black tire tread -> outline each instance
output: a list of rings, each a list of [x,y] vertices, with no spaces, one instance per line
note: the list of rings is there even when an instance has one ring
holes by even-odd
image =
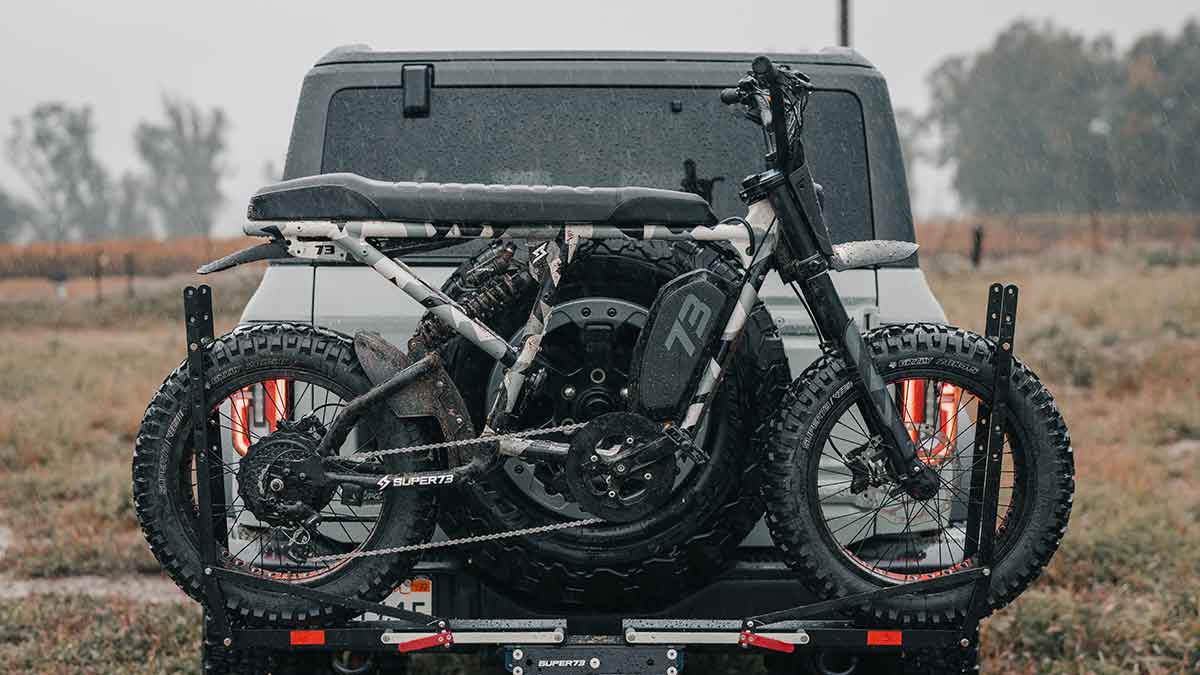
[[[766,478],[767,522],[773,538],[796,575],[819,597],[833,598],[864,590],[848,588],[830,570],[821,550],[825,545],[814,532],[806,532],[795,524],[804,522],[789,494],[794,451],[799,445],[799,435],[817,412],[816,408],[847,378],[844,361],[834,354],[826,354],[816,360],[793,382],[771,421],[764,428],[760,445],[766,449]],[[1030,547],[1031,555],[1023,556],[1011,573],[993,576],[988,608],[994,611],[1012,600],[1039,576],[1060,544],[1070,516],[1074,486],[1074,465],[1069,433],[1055,401],[1038,377],[1016,358],[1010,382],[1010,395],[1027,401],[1043,426],[1037,431],[1047,439],[1052,452],[1037,461],[1049,461],[1056,484],[1050,487],[1055,496],[1050,523],[1043,523]],[[991,340],[965,330],[944,325],[923,323],[883,326],[864,335],[875,361],[909,355],[915,352],[951,354],[967,358],[990,371],[996,346]],[[932,609],[915,598],[907,608],[900,601],[884,606],[866,605],[855,608],[857,613],[866,620],[891,625],[916,626],[943,626],[961,622],[965,616],[965,603]]]
[[[174,520],[161,516],[166,501],[152,491],[162,436],[175,410],[189,407],[186,360],[168,376],[155,394],[144,415],[135,444],[132,466],[134,507],[140,526],[154,556],[177,585],[192,598],[204,603],[201,567],[198,560],[172,549],[165,529],[177,526]],[[205,371],[210,381],[220,379],[222,372],[234,367],[240,358],[263,352],[289,355],[294,358],[316,358],[347,375],[366,378],[355,354],[352,340],[346,336],[304,324],[264,323],[241,326],[204,346]],[[329,604],[302,604],[298,599],[266,593],[249,595],[231,592],[231,587],[226,584],[225,601],[229,614],[247,625],[328,625],[357,614]],[[410,570],[418,556],[377,556],[353,561],[356,566],[366,561],[376,569],[355,591],[355,597],[369,601],[382,600]],[[424,511],[416,516],[424,531],[414,531],[413,538],[427,540],[432,536],[437,507],[429,501],[422,501]],[[250,602],[246,598],[259,598],[262,603]]]

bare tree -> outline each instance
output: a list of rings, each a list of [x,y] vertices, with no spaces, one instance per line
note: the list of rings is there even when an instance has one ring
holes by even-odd
[[[160,123],[141,122],[135,132],[136,148],[147,169],[145,194],[147,202],[158,214],[169,236],[198,235],[209,238],[216,213],[224,199],[220,184],[227,171],[222,161],[226,148],[227,119],[223,111],[217,107],[203,112],[194,102],[164,97],[164,121]]]
[[[33,209],[21,199],[0,188],[0,243],[14,240],[21,233],[21,228],[29,222],[33,214]]]
[[[914,177],[914,171],[917,163],[925,161],[929,155],[925,142],[928,129],[926,121],[909,108],[899,108],[894,111],[897,128],[910,196],[915,201],[917,189]]]
[[[28,116],[12,119],[12,131],[7,144],[9,159],[32,189],[37,201],[38,212],[35,216],[43,237],[60,242],[75,232],[85,238],[99,238],[109,234],[111,207],[110,181],[106,170],[94,156],[95,129],[90,106],[71,107],[62,103],[48,102],[37,105]]]
[[[126,172],[116,184],[113,197],[113,216],[114,230],[120,237],[130,239],[147,238],[152,234],[150,226],[151,221],[145,198],[146,189],[142,180],[133,174]]]

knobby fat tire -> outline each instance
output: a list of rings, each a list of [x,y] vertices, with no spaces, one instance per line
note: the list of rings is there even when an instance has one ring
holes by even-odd
[[[829,405],[837,392],[844,392],[849,378],[844,362],[834,355],[827,355],[813,363],[791,386],[783,402],[764,430],[767,524],[786,561],[802,581],[821,598],[835,598],[878,588],[880,581],[868,579],[822,538],[823,523],[816,522],[808,496],[816,484],[808,453],[825,447],[825,431],[805,445],[804,436],[813,429],[830,428],[826,418],[837,413],[839,405]],[[1025,498],[1031,508],[1024,508],[1015,541],[996,548],[999,556],[991,573],[990,610],[1002,608],[1035,580],[1056,551],[1068,524],[1074,487],[1073,453],[1067,428],[1055,402],[1041,381],[1022,362],[1014,360],[1008,399],[1008,432],[1019,435],[1027,471],[1032,472],[1033,489]],[[958,328],[929,324],[885,326],[865,335],[871,356],[886,382],[911,371],[911,377],[934,377],[939,368],[948,380],[968,380],[977,392],[990,392],[996,344],[981,336]],[[938,593],[899,597],[860,606],[856,611],[869,621],[912,626],[946,625],[964,618],[970,586]]]
[[[151,401],[138,431],[133,458],[133,496],[137,518],[153,554],[177,585],[191,597],[203,603],[202,569],[194,524],[195,508],[190,495],[190,457],[187,466],[188,495],[183,496],[181,455],[191,451],[192,426],[186,361],[168,376]],[[269,324],[244,325],[203,347],[209,409],[247,380],[306,375],[336,383],[354,396],[367,391],[372,385],[359,364],[351,338],[305,324]],[[357,612],[286,595],[254,590],[232,582],[221,585],[229,614],[246,625],[328,625],[348,618]],[[336,595],[370,601],[382,600],[406,577],[419,558],[419,554],[355,558],[306,586]],[[431,538],[436,517],[436,496],[433,491],[390,491],[369,544],[374,548],[423,543]],[[421,424],[380,415],[381,445],[399,447],[429,442],[435,439]],[[412,470],[416,460],[407,457],[394,466]]]

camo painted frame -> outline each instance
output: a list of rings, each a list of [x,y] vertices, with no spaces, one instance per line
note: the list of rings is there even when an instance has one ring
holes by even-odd
[[[767,273],[771,270],[778,238],[775,213],[767,199],[753,202],[745,219],[728,219],[714,225],[621,227],[575,224],[525,226],[451,225],[381,221],[257,221],[246,234],[280,235],[288,242],[288,253],[297,258],[327,261],[352,261],[369,266],[477,347],[507,367],[482,434],[503,433],[530,370],[536,360],[557,293],[558,282],[573,260],[581,240],[606,239],[731,242],[745,267],[735,305],[720,335],[705,346],[709,363],[694,392],[683,420],[671,420],[687,431],[698,426],[734,346],[743,329]],[[401,260],[386,256],[373,242],[397,239],[522,239],[530,242],[529,271],[539,283],[539,293],[526,322],[523,344],[516,348],[482,322],[470,317],[456,302],[429,284]]]

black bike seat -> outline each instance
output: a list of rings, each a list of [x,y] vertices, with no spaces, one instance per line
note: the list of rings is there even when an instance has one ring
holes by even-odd
[[[397,182],[371,180],[352,173],[333,173],[288,180],[261,188],[251,199],[248,214],[249,220],[331,220],[336,221],[377,220],[428,223],[532,225],[537,224],[583,223],[622,226],[654,224],[669,225],[711,225],[717,220],[706,201],[697,194],[642,187],[599,188],[587,187]]]

